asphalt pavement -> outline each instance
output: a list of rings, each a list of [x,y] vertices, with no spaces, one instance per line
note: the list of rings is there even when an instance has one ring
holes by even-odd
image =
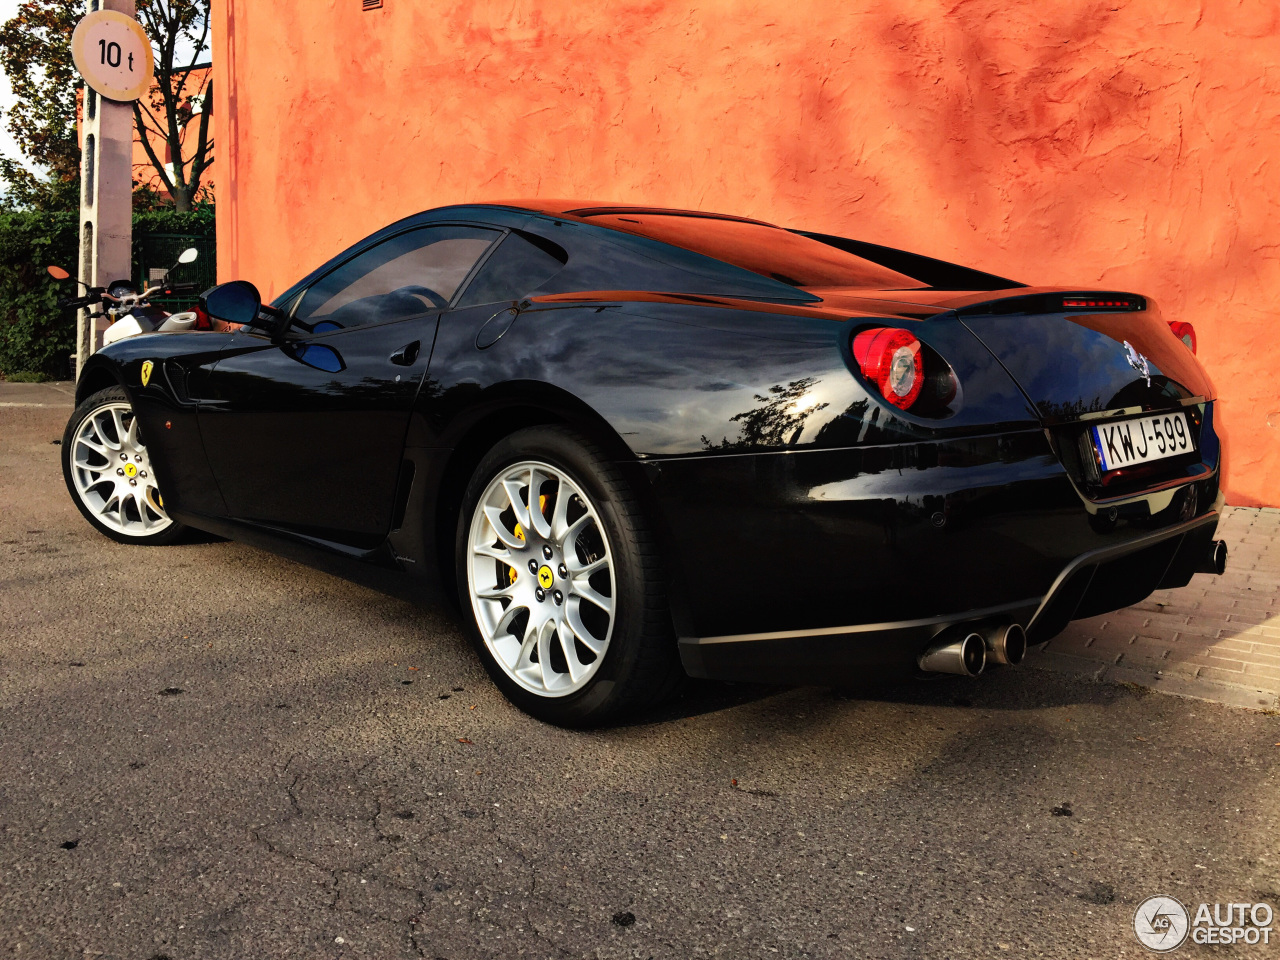
[[[47,958],[240,958],[1147,957],[1132,931],[1135,907],[1156,893],[1199,902],[1280,902],[1280,716],[1028,667],[863,692],[699,684],[664,713],[617,729],[580,734],[540,725],[508,705],[488,682],[447,609],[399,601],[243,545],[212,539],[152,550],[118,545],[96,534],[73,508],[60,476],[58,445],[69,405],[7,399],[0,410],[0,955]],[[1176,955],[1280,957],[1280,934],[1269,946],[1181,947]]]

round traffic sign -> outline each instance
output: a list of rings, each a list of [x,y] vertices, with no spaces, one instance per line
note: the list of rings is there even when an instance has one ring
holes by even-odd
[[[118,11],[100,10],[85,16],[75,28],[72,39],[72,52],[75,66],[88,85],[104,98],[116,101],[134,101],[148,92],[153,78],[153,62],[150,42],[139,21]]]

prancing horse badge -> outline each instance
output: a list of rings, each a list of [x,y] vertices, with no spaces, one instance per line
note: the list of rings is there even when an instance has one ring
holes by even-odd
[[[148,386],[150,380],[154,365],[152,361],[148,360],[143,362],[141,368],[141,383],[143,387]]]
[[[1151,379],[1149,363],[1146,357],[1140,353],[1126,340],[1122,343],[1126,351],[1126,358],[1129,365],[1146,380],[1146,386],[1151,387]]]

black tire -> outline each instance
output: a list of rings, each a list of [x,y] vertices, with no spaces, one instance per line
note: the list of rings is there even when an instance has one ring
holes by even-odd
[[[131,407],[131,401],[123,388],[117,386],[101,390],[85,399],[74,411],[65,429],[61,447],[61,457],[64,480],[72,500],[86,520],[103,535],[117,542],[132,545],[155,546],[172,544],[183,536],[188,528],[183,524],[171,518],[168,525],[156,533],[132,535],[113,528],[103,523],[85,502],[76,485],[72,458],[75,454],[76,439],[81,427],[87,419],[107,405],[124,403]]]
[[[464,493],[456,537],[455,561],[460,607],[466,631],[488,673],[507,698],[524,712],[553,725],[580,728],[610,724],[671,697],[684,680],[673,632],[657,548],[637,498],[620,470],[592,440],[573,430],[556,426],[539,426],[518,431],[498,442],[478,464]],[[483,493],[506,467],[534,460],[563,471],[588,498],[606,534],[613,559],[615,613],[611,636],[595,672],[582,688],[564,696],[541,695],[524,688],[511,677],[486,644],[473,607],[468,570],[472,519]]]

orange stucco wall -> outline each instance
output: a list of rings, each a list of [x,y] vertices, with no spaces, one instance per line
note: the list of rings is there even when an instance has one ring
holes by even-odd
[[[1280,505],[1280,6],[1273,0],[865,0],[711,0],[699,3],[520,0],[386,0],[383,9],[363,13],[360,0],[215,0],[215,107],[219,163],[219,266],[224,278],[246,277],[273,294],[347,244],[399,216],[444,203],[516,197],[572,197],[719,210],[900,246],[1026,280],[1134,290],[1158,297],[1168,318],[1194,321],[1203,357],[1220,391],[1231,456],[1230,502]]]

